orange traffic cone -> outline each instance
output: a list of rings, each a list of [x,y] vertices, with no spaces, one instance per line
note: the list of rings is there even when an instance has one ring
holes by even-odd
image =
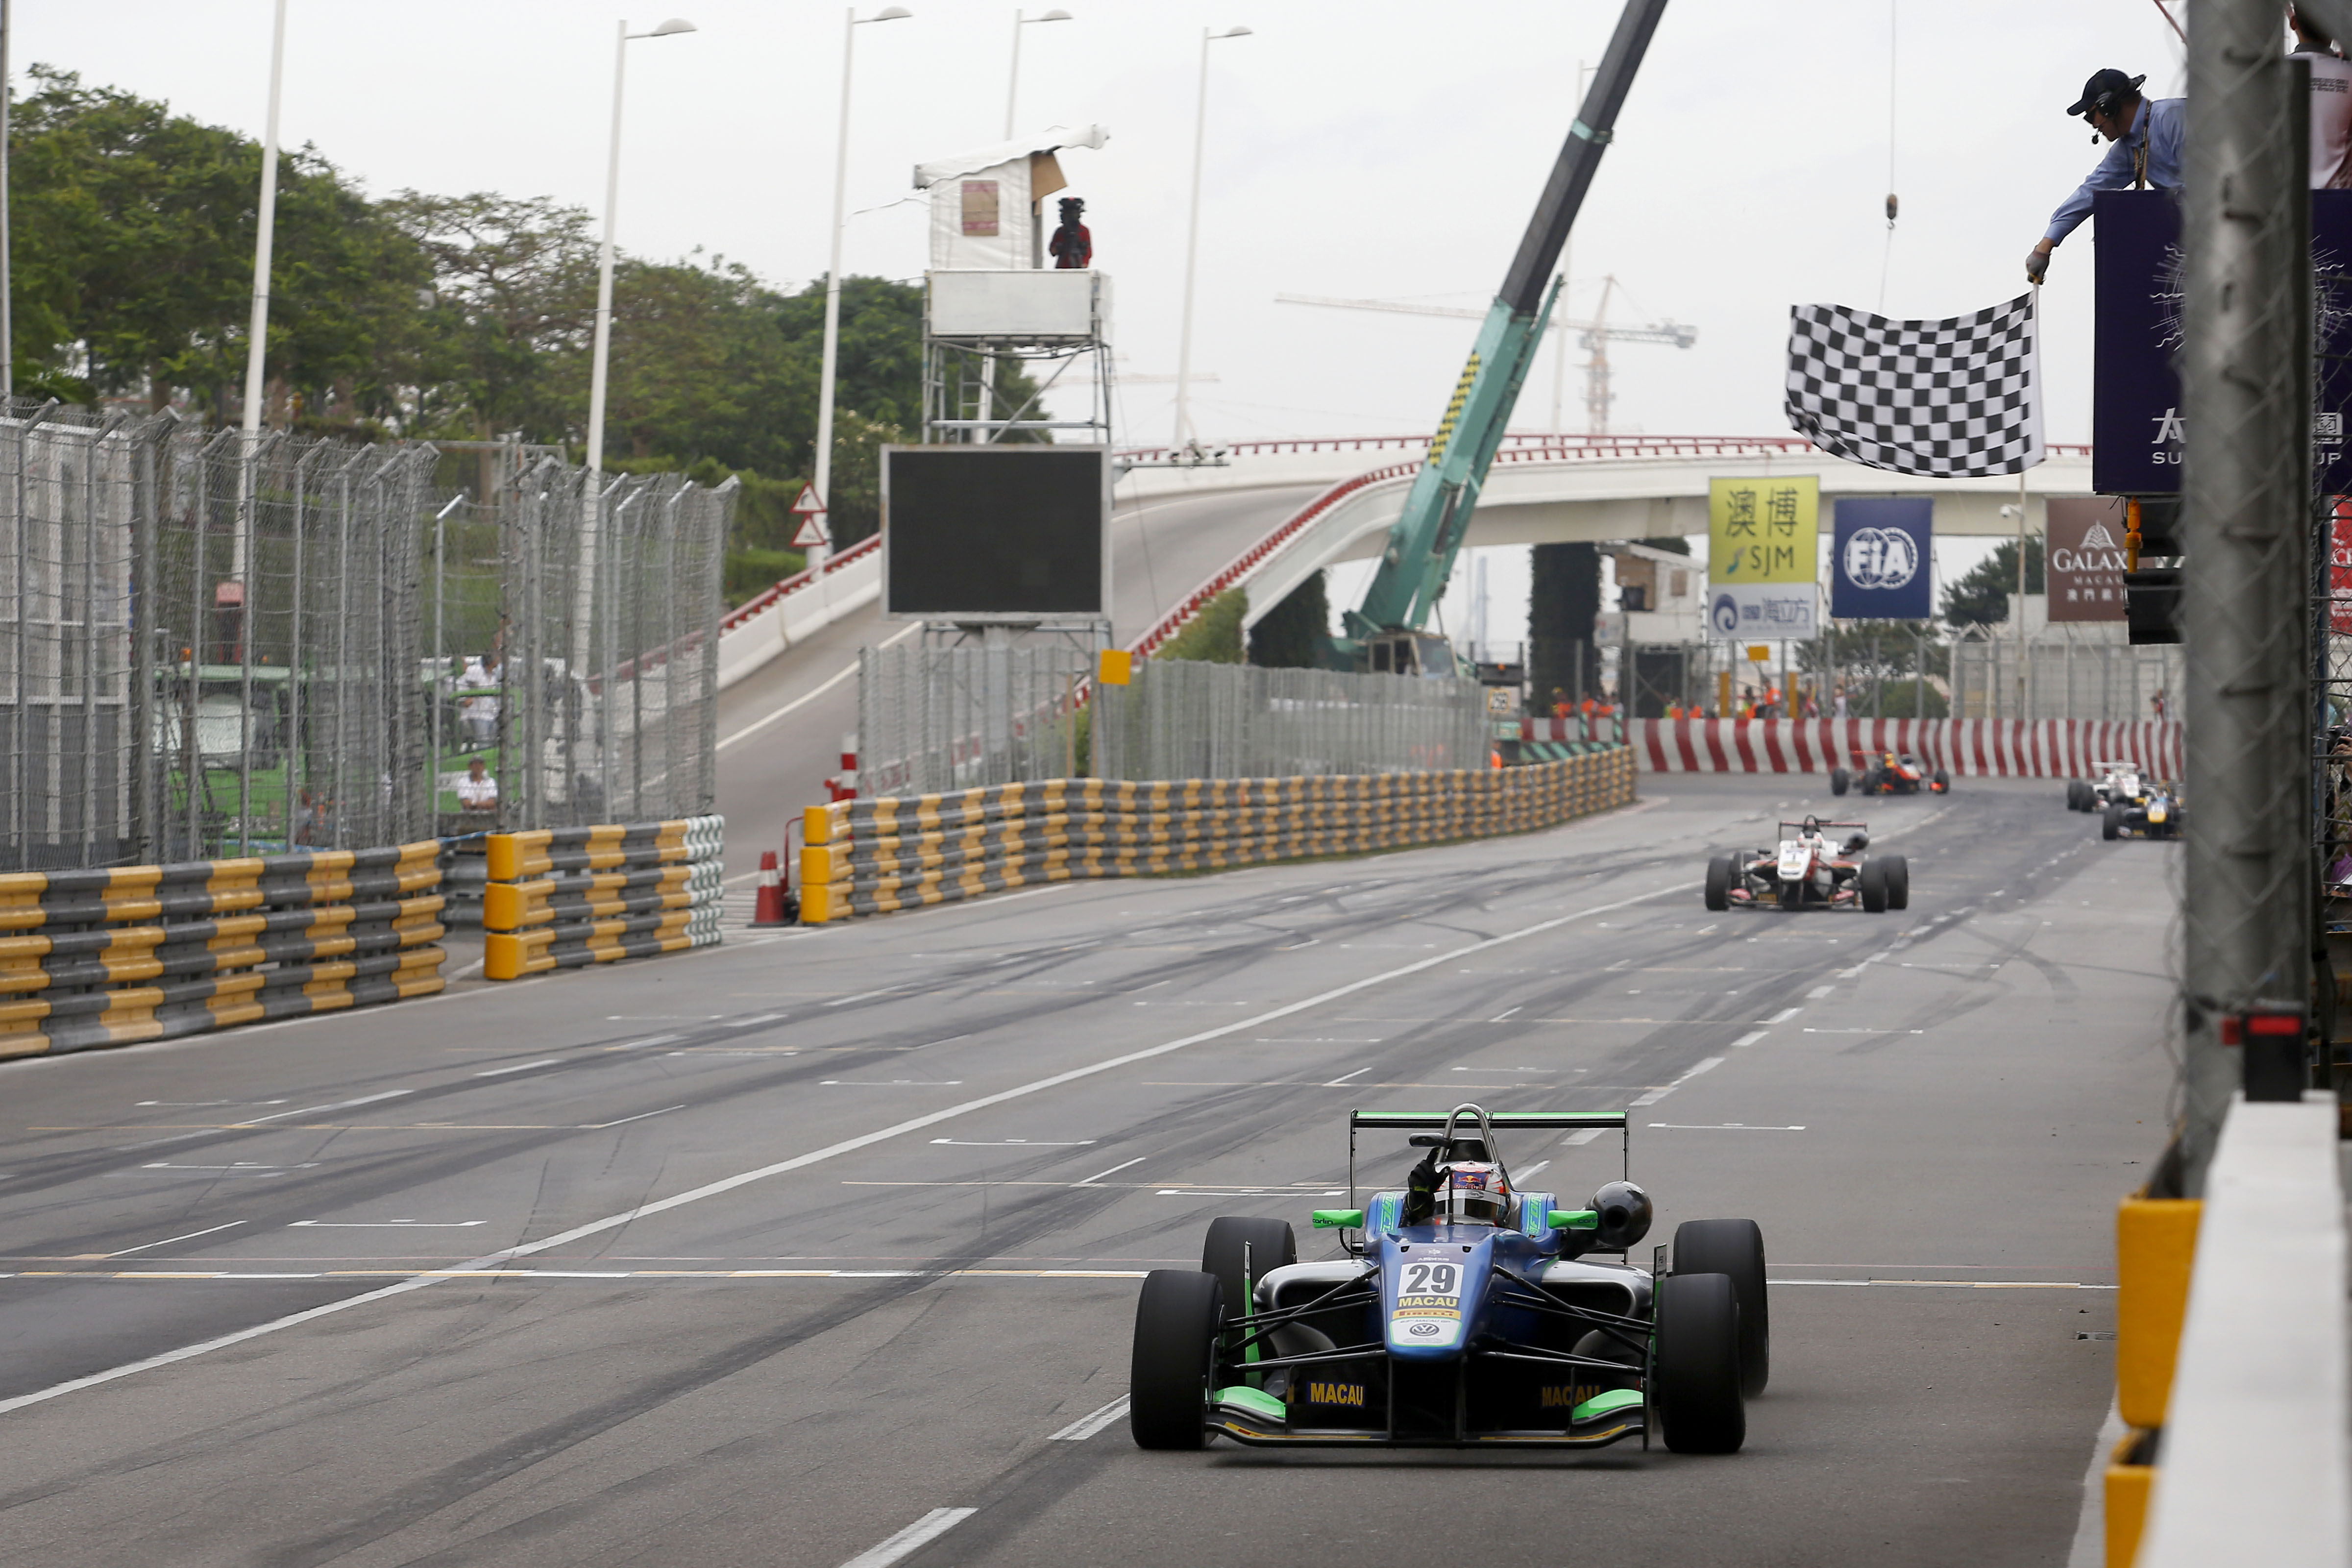
[[[754,927],[781,927],[792,923],[785,908],[785,896],[779,870],[778,854],[772,850],[761,853],[759,881],[753,918],[751,923]]]

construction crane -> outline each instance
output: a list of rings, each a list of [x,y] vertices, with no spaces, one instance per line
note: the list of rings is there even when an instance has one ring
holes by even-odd
[[[1585,364],[1587,429],[1593,436],[1608,434],[1608,411],[1613,400],[1607,348],[1609,342],[1663,343],[1685,350],[1696,344],[1696,328],[1669,319],[1645,326],[1618,325],[1606,321],[1610,298],[1617,284],[1613,275],[1605,277],[1599,308],[1592,321],[1549,321],[1548,331],[1578,333],[1588,357]],[[1486,312],[1478,310],[1402,301],[1277,293],[1276,302],[1460,319],[1483,320]],[[1555,366],[1550,431],[1561,434],[1563,355]],[[1558,285],[1565,292],[1564,277]]]
[[[1621,109],[1664,7],[1665,0],[1626,0],[1606,53],[1562,147],[1499,292],[1485,314],[1472,352],[1359,606],[1345,613],[1343,635],[1327,645],[1326,658],[1334,668],[1450,676],[1457,669],[1449,644],[1423,631],[1445,587],[1486,477],[1560,289],[1554,271]]]

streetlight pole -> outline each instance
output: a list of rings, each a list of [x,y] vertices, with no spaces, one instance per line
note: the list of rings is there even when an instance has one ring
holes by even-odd
[[[8,153],[11,100],[8,63],[13,37],[11,0],[0,0],[0,410],[5,410],[14,395],[12,288],[9,254]]]
[[[1016,9],[1004,131],[1004,137],[1009,141],[1014,134],[1023,27],[1028,25],[1071,20],[1072,16],[1068,11],[1056,6],[1032,19]],[[4,13],[7,0],[0,0],[0,13]]]
[[[832,451],[837,369],[843,238],[845,226],[846,148],[850,119],[852,68],[856,26],[909,18],[912,13],[894,4],[867,18],[858,18],[854,5],[845,9],[844,60],[836,159],[836,177],[827,279],[813,485],[820,506],[826,510],[829,540]],[[810,546],[804,558],[807,568],[820,567],[829,552],[827,544]]]
[[[693,23],[672,17],[646,34],[630,34],[625,19],[616,24],[615,62],[608,152],[607,185],[600,247],[597,304],[594,316],[591,389],[585,458],[588,479],[583,497],[583,529],[575,585],[571,674],[579,679],[587,663],[601,524],[601,475],[606,411],[615,230],[620,161],[626,42],[635,38],[674,36],[697,31]]]
[[[230,575],[241,596],[247,573],[252,527],[250,514],[250,470],[261,424],[272,259],[287,0],[276,0],[262,169],[257,202],[257,234],[248,332],[248,363],[245,380],[241,427],[238,506]]]
[[[1204,145],[1205,110],[1210,42],[1219,39],[1250,36],[1250,27],[1235,26],[1214,34],[1204,26],[1196,103],[1195,143],[1191,194],[1186,268],[1176,386],[1176,409],[1173,445],[1181,447],[1192,435],[1189,406],[1189,378],[1197,261],[1198,224]]]

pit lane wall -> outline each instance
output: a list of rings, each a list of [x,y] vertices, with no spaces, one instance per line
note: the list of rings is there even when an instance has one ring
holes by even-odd
[[[1440,843],[1534,830],[1633,801],[1636,771],[1633,753],[1622,746],[1549,764],[1503,769],[1258,779],[1159,781],[1058,780],[905,798],[861,799],[807,808],[801,863],[801,919],[812,924],[947,902],[1019,887],[1081,879],[1179,873]]]
[[[246,1023],[285,1018],[436,994],[443,990],[440,843],[430,840],[400,846],[0,877],[0,1058],[50,1054],[179,1037]]]
[[[2179,778],[2183,771],[2182,726],[2178,720],[2132,721],[1970,720],[1648,720],[1626,721],[1626,738],[1644,773],[1825,773],[1839,765],[1852,766],[1852,752],[1908,752],[1958,777],[2095,778],[2097,763],[2127,759],[2158,778]],[[1522,739],[1543,740],[1575,727],[1576,721],[1523,721]]]
[[[488,881],[483,889],[484,978],[499,982],[553,971],[719,944],[725,817],[708,815],[651,823],[599,825],[490,835],[486,839]]]

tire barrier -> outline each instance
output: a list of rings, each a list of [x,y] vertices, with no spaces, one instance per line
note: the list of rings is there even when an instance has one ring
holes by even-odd
[[[649,824],[578,826],[489,835],[487,838],[488,881],[484,889],[485,978],[496,980],[719,944],[725,818],[710,815]]]
[[[1909,752],[1957,776],[2063,778],[2094,776],[2099,761],[2130,760],[2158,777],[2178,778],[2183,770],[2181,721],[2175,720],[2129,721],[1966,720],[1640,720],[1627,721],[1627,738],[1647,773],[1822,773],[1849,763],[1852,751]]]
[[[948,902],[1007,889],[1072,879],[1186,872],[1454,841],[1528,831],[1628,803],[1634,798],[1635,759],[1620,748],[1551,763],[1507,769],[1366,775],[1150,782],[1086,780],[1004,784],[945,795],[850,801],[807,808],[801,866],[802,921],[812,924]]]
[[[0,1058],[50,1054],[184,1037],[246,1023],[278,1019],[436,994],[444,987],[438,840],[361,850],[323,850],[168,865],[0,875]]]

